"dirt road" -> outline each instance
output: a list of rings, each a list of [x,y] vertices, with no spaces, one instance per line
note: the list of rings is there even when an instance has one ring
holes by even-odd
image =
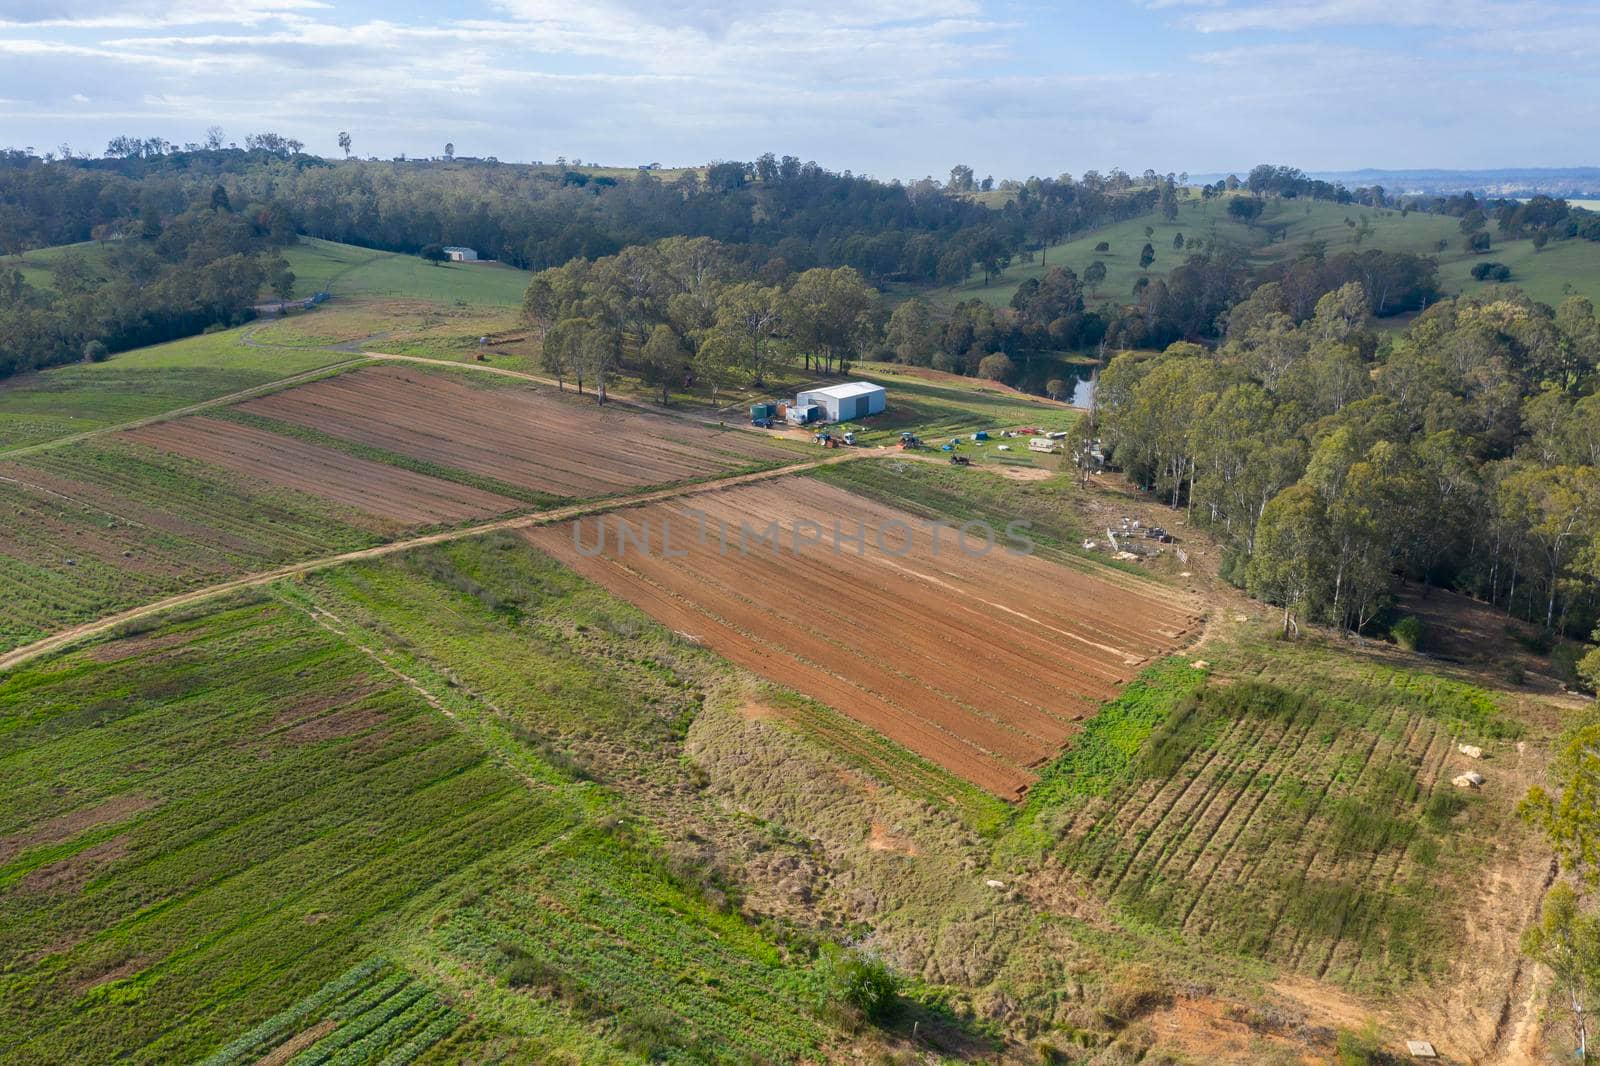
[[[889,449],[860,449],[777,468],[644,493],[635,496],[596,501],[399,540],[369,548],[346,552],[246,575],[200,589],[173,596],[72,627],[0,655],[0,671],[11,669],[38,657],[135,620],[286,578],[348,563],[498,531],[522,529],[625,508],[797,474],[824,466],[887,454]]]

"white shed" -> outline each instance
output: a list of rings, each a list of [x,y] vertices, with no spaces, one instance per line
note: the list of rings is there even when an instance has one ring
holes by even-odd
[[[443,249],[450,261],[459,262],[473,262],[478,260],[478,255],[474,249],[461,246],[447,246]]]
[[[833,422],[847,421],[881,413],[886,409],[886,390],[881,386],[867,382],[849,382],[842,384],[822,387],[801,392],[796,396],[796,404],[801,406],[813,404],[820,408],[823,420]]]

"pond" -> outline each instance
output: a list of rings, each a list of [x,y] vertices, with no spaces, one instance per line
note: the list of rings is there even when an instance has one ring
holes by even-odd
[[[1017,388],[1036,395],[1047,395],[1046,386],[1052,379],[1059,379],[1068,386],[1067,394],[1061,397],[1077,407],[1088,408],[1092,405],[1099,365],[1074,362],[1052,355],[1041,354],[1016,358],[1021,368],[1018,377],[1011,382]]]

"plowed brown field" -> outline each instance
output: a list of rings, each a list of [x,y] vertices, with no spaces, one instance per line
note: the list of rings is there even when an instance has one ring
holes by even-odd
[[[596,497],[658,484],[707,477],[759,461],[794,457],[753,433],[713,429],[620,406],[603,408],[533,389],[477,389],[436,374],[383,366],[349,373],[254,400],[241,406],[243,410],[313,428],[331,435],[537,491],[565,497]]]
[[[138,442],[347,505],[366,512],[409,524],[459,521],[499,513],[522,506],[517,500],[435,477],[344,454],[336,450],[283,435],[200,416],[128,430],[124,435]]]
[[[915,516],[804,477],[787,479],[619,511],[600,520],[544,527],[524,532],[535,544],[673,628],[697,638],[728,659],[844,712],[921,755],[1002,797],[1016,799],[1036,777],[1032,769],[1056,754],[1080,721],[1120,688],[1145,662],[1182,644],[1198,624],[1198,605],[1182,595],[1116,572],[1091,573],[997,548],[981,557],[960,550],[953,529],[942,532],[937,550],[928,524]],[[835,551],[831,532],[836,518],[847,533],[866,528],[864,550],[847,540]],[[782,529],[778,550],[755,535],[775,520]],[[821,545],[806,545],[809,520],[826,528]],[[619,547],[618,521],[627,522],[635,534],[625,550]],[[648,552],[638,546],[646,525],[652,538]]]

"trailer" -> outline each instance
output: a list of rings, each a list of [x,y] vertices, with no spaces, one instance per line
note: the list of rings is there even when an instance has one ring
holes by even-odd
[[[1030,440],[1028,446],[1030,451],[1049,454],[1059,454],[1062,450],[1060,445],[1055,441],[1047,437],[1035,437]]]

